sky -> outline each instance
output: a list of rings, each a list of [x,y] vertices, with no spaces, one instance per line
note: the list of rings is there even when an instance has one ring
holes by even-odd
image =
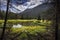
[[[42,4],[43,1],[44,3],[44,0],[11,0],[10,2],[11,6],[9,6],[10,8],[8,9],[12,12],[16,13],[20,13],[28,9],[32,9]],[[7,11],[6,10],[7,1],[5,0],[0,0],[1,5],[0,6],[1,10]]]

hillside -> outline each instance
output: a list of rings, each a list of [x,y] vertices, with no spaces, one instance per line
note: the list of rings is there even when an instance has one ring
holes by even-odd
[[[26,19],[26,18],[37,18],[38,16],[41,16],[42,19],[44,15],[47,17],[51,16],[53,14],[53,10],[54,10],[53,4],[48,3],[48,4],[42,4],[32,9],[25,10],[24,12],[20,13],[20,15],[22,15],[24,19],[25,18]],[[50,11],[47,13],[48,10]],[[48,14],[48,15],[47,15]]]
[[[9,12],[8,17],[8,19],[21,19],[19,18],[28,19],[36,19],[40,16],[41,19],[45,19],[52,18],[50,17],[54,15],[54,9],[53,4],[49,3],[45,3],[43,4],[42,4],[32,9],[28,9],[23,12],[19,14],[15,14],[11,12]],[[1,12],[0,15],[3,15],[3,16],[0,16],[0,18],[3,18],[4,20],[4,15],[6,13]],[[14,16],[14,17],[13,18],[13,16]]]

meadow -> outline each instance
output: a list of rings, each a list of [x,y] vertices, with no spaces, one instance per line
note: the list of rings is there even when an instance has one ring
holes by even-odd
[[[51,29],[50,29],[50,26],[51,26],[51,21],[44,20],[44,21],[43,20],[35,20],[34,18],[33,20],[19,20],[18,18],[17,20],[7,20],[7,24],[6,24],[6,30],[5,30],[5,34],[6,36],[5,37],[6,37],[5,40],[8,37],[8,40],[10,39],[12,39],[12,40],[29,40],[30,37],[30,40],[32,39],[32,40],[38,40],[39,39],[40,40],[41,39],[42,40],[48,39],[46,35],[48,34],[50,38],[51,34],[50,33],[52,33],[50,32]],[[0,29],[2,29],[3,28],[4,20],[0,20]],[[13,25],[21,24],[22,26],[21,28],[14,28]],[[51,39],[49,38],[51,40]],[[1,30],[0,31],[1,31]],[[50,33],[49,33],[50,32]],[[1,34],[1,33],[0,34]],[[29,35],[30,35],[30,36]],[[38,36],[39,35],[39,36]],[[46,36],[46,37],[45,37]],[[51,37],[52,38],[52,37]]]

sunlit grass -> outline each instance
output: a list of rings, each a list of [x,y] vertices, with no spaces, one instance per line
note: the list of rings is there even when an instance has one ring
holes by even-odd
[[[11,31],[15,33],[16,32],[21,32],[26,31],[31,33],[36,32],[46,32],[46,28],[45,30],[46,27],[44,26],[24,26],[20,28],[14,28],[10,29],[13,30]]]
[[[27,23],[28,25],[28,22],[31,23],[35,24],[35,26],[30,25],[28,26],[23,26],[20,28],[13,28],[12,26],[11,30],[13,33],[17,32],[15,33],[26,31],[31,33],[40,32],[46,32],[46,25],[50,25],[51,23],[51,21],[44,20],[44,23],[43,20],[34,20],[36,19],[32,20],[22,20],[16,19],[18,20],[9,20],[8,19],[7,24],[12,23],[10,24],[21,23]],[[0,20],[0,23],[3,23],[4,21],[5,20]],[[43,25],[44,25],[44,26],[43,27]]]
[[[15,20],[8,20],[7,23],[15,23],[24,22],[22,23],[26,22],[24,23],[29,22],[35,22],[40,21],[38,22],[45,23],[49,23],[50,25],[51,21],[46,22],[48,21],[46,20],[45,19],[44,22],[42,21],[44,20],[22,20],[17,19]],[[0,20],[0,23],[3,23],[4,21],[5,20]]]

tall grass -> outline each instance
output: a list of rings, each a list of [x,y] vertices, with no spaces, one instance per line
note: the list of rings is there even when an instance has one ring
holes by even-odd
[[[18,38],[17,36],[18,39],[16,40],[20,40],[21,37],[22,39],[26,38],[27,35],[27,40],[28,40],[28,38],[27,33],[29,34],[30,36],[30,34],[34,35],[34,37],[32,36],[31,35],[32,39],[36,40],[35,39],[37,39],[38,35],[37,34],[37,32],[43,34],[47,32],[46,27],[46,26],[51,24],[51,21],[44,20],[44,22],[41,20],[20,20],[16,19],[18,20],[9,20],[7,21],[7,25],[8,27],[11,23],[12,25],[18,23],[16,24],[23,23],[21,24],[26,24],[26,26],[23,25],[21,28],[13,28],[11,25],[11,28],[7,28],[6,30],[6,34],[8,35],[5,36],[8,36],[12,38],[15,37],[16,33],[17,34],[23,33],[21,35],[20,34]],[[1,26],[4,21],[5,20],[0,20],[0,29],[1,27]],[[26,34],[25,32],[26,32],[27,32]],[[29,24],[29,25],[28,26],[28,24]],[[30,24],[31,24],[31,25],[30,26]],[[2,28],[3,28],[3,27],[2,26]],[[0,32],[1,32],[1,31],[0,30]],[[9,33],[10,34],[8,34],[8,33]],[[8,39],[9,39],[9,38],[8,37]],[[37,35],[37,37],[36,36]],[[35,38],[35,37],[36,37],[36,38]]]
[[[41,20],[22,20],[16,19],[18,20],[8,20],[7,23],[20,23],[18,22],[22,23],[33,22],[38,22],[45,23],[49,23],[50,25],[51,21],[44,20],[44,22]],[[0,23],[3,23],[4,21],[5,20],[0,20]]]

